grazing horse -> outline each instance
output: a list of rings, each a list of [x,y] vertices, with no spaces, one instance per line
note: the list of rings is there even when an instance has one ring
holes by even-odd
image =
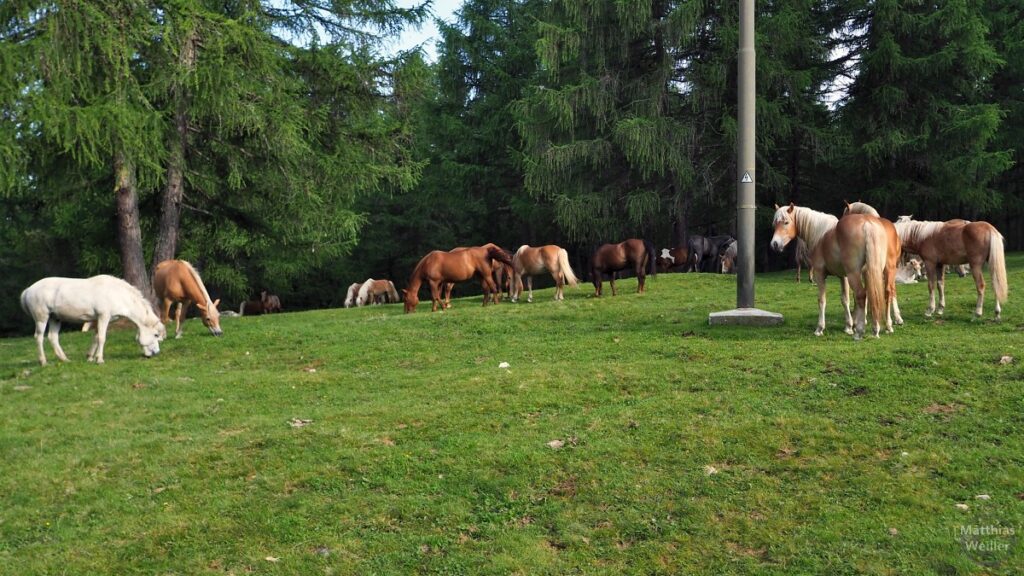
[[[944,265],[970,264],[970,271],[976,283],[977,299],[974,313],[977,318],[982,317],[985,288],[983,265],[987,262],[990,268],[992,285],[995,295],[995,319],[1001,319],[1001,304],[1007,300],[1008,290],[1005,264],[1003,236],[990,223],[981,221],[969,222],[960,219],[943,222],[915,221],[909,216],[901,216],[895,225],[906,249],[921,256],[927,272],[930,301],[925,314],[930,317],[936,310],[935,287],[939,289],[939,305],[937,313],[942,316],[945,306],[944,279]]]
[[[358,293],[362,286],[362,283],[354,283],[349,286],[344,304],[344,308],[349,308],[356,305],[356,298]]]
[[[597,249],[591,259],[591,279],[595,287],[595,296],[599,298],[602,294],[602,273],[610,273],[610,283],[613,296],[617,295],[615,284],[616,273],[631,266],[638,279],[638,293],[645,293],[645,275],[650,274],[653,278],[656,274],[655,260],[656,256],[653,244],[647,240],[633,239],[629,239],[617,244],[604,244]]]
[[[578,281],[571,268],[567,251],[555,245],[548,245],[537,247],[523,245],[517,251],[512,260],[513,279],[512,283],[513,287],[511,301],[516,303],[522,292],[523,288],[522,277],[526,276],[529,293],[527,302],[533,302],[532,276],[546,272],[550,273],[556,284],[554,300],[564,300],[563,286],[566,282],[573,287],[578,287]]]
[[[406,313],[414,312],[419,302],[418,291],[425,281],[430,288],[432,301],[432,311],[436,311],[442,303],[441,294],[442,284],[446,282],[463,282],[475,277],[479,278],[484,290],[484,307],[488,304],[489,296],[496,305],[499,299],[499,291],[493,280],[492,262],[496,261],[511,265],[511,261],[504,250],[492,243],[483,246],[466,248],[462,250],[448,252],[435,250],[424,256],[414,268],[407,288],[403,290],[405,303],[404,309]]]
[[[888,241],[887,248],[887,259],[885,271],[886,287],[886,307],[887,315],[886,326],[887,332],[892,332],[893,316],[897,325],[904,324],[898,305],[896,284],[896,276],[899,270],[900,259],[902,254],[902,243],[895,227],[891,221],[880,216],[876,209],[865,203],[861,202],[847,203],[844,212],[844,217],[849,214],[866,214],[878,218],[885,229]]]
[[[250,301],[243,301],[240,305],[238,316],[240,316],[251,315],[249,316],[261,315],[267,312],[263,300],[252,300]]]
[[[675,268],[684,267],[684,272],[689,265],[689,252],[687,247],[675,247],[673,248],[664,248],[656,259],[656,266],[659,272],[663,273]]]
[[[399,300],[399,296],[395,287],[391,281],[383,279],[378,281],[371,278],[365,281],[361,286],[356,297],[356,306],[362,306],[377,303],[379,298],[382,298],[385,303],[397,303]]]
[[[512,266],[503,262],[491,260],[493,278],[499,294],[504,291],[511,300],[513,292],[512,278],[513,274]],[[451,308],[451,295],[456,282],[445,282],[443,289],[443,296],[442,303],[444,309]],[[449,251],[451,253],[462,251],[469,247],[456,247]],[[513,256],[509,251],[501,249],[511,262]]]
[[[689,270],[697,272],[710,271],[715,269],[714,265],[717,261],[723,248],[727,246],[729,242],[735,242],[734,237],[727,235],[723,235],[708,237],[697,235],[693,235],[688,239],[689,259]]]
[[[885,311],[885,282],[884,271],[887,260],[887,238],[884,226],[874,216],[859,214],[851,214],[839,220],[834,216],[792,204],[777,208],[773,220],[774,231],[770,246],[780,253],[790,241],[798,237],[806,242],[811,253],[811,261],[819,293],[819,321],[814,335],[822,335],[825,329],[826,273],[841,277],[842,297],[846,319],[846,331],[858,339],[863,336],[867,303],[871,302],[875,336],[879,334],[881,320]],[[848,296],[851,287],[856,295],[856,322],[850,316]],[[866,282],[861,279],[862,271],[866,275]]]
[[[85,279],[50,277],[38,281],[22,292],[20,300],[22,309],[33,318],[35,325],[35,336],[40,364],[46,366],[46,360],[43,342],[43,333],[49,323],[47,338],[60,361],[69,361],[59,342],[59,334],[62,321],[80,322],[87,321],[96,323],[96,333],[86,359],[102,365],[107,328],[111,320],[122,317],[134,322],[138,328],[136,340],[142,348],[144,356],[148,358],[160,352],[159,344],[166,336],[166,328],[154,312],[151,305],[136,288],[121,279],[105,275]]]
[[[163,303],[161,319],[165,323],[169,321],[170,308],[174,302],[178,302],[175,338],[181,338],[183,330],[181,325],[189,306],[194,302],[200,311],[202,322],[214,336],[222,335],[217,307],[219,299],[212,301],[198,273],[191,264],[183,260],[167,260],[158,264],[155,271],[153,283],[157,298]]]
[[[264,289],[261,293],[261,302],[263,306],[264,312],[268,314],[282,311],[281,301],[277,295],[271,294]]]
[[[723,247],[719,255],[720,265],[720,271],[722,274],[735,273],[735,267],[738,251],[738,243],[734,240]]]

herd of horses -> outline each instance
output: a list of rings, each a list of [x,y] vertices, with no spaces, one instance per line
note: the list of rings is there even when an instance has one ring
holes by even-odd
[[[846,332],[858,339],[864,336],[868,307],[871,311],[873,336],[879,337],[883,323],[887,332],[903,322],[897,299],[897,284],[913,282],[923,274],[928,280],[929,304],[925,316],[942,315],[945,308],[944,278],[946,265],[969,269],[976,283],[977,296],[974,316],[982,317],[986,286],[982,273],[985,264],[990,268],[995,318],[999,320],[1008,292],[1002,235],[989,223],[955,219],[942,222],[916,221],[905,215],[891,222],[866,203],[848,203],[841,217],[792,204],[775,208],[770,246],[780,253],[792,242],[797,242],[797,281],[801,277],[800,266],[805,264],[818,288],[819,318],[814,334],[821,336],[825,331],[826,277],[839,277]],[[123,317],[138,326],[136,340],[147,358],[159,353],[173,304],[178,304],[175,316],[175,338],[182,337],[182,321],[193,303],[203,323],[214,336],[221,336],[219,299],[212,299],[195,267],[182,260],[168,260],[157,265],[153,279],[160,315],[138,289],[117,277],[102,275],[84,279],[51,277],[39,280],[21,293],[21,306],[33,318],[39,363],[45,365],[44,332],[59,360],[68,361],[58,339],[62,322],[84,322],[86,331],[94,324],[96,333],[86,359],[102,364],[107,329],[111,321]],[[349,286],[344,307],[403,302],[406,314],[416,310],[422,286],[428,285],[433,310],[449,308],[452,286],[477,278],[484,290],[483,306],[500,301],[502,291],[515,303],[526,285],[529,303],[533,301],[532,276],[550,274],[555,283],[555,300],[564,300],[564,285],[575,287],[580,283],[570,265],[567,250],[555,245],[521,246],[514,254],[492,243],[430,252],[417,263],[401,296],[391,280],[371,279]],[[603,277],[608,274],[613,297],[617,292],[614,281],[620,272],[631,271],[637,278],[637,293],[646,293],[646,276],[671,270],[731,272],[735,266],[738,245],[732,236],[690,237],[686,247],[665,248],[657,255],[651,242],[635,238],[598,247],[590,257],[590,274],[596,298],[603,295]],[[263,290],[259,300],[243,302],[238,315],[280,312],[280,298]],[[849,295],[854,294],[855,310],[850,312]]]

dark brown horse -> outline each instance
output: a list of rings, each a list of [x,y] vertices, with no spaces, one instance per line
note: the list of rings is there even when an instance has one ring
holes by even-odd
[[[490,297],[496,304],[499,299],[499,291],[493,279],[493,261],[511,265],[511,261],[504,250],[494,244],[490,243],[483,246],[466,248],[462,250],[450,252],[440,251],[433,251],[422,258],[413,271],[407,288],[403,290],[406,313],[413,312],[419,302],[418,293],[422,284],[426,282],[430,288],[432,301],[432,311],[436,311],[442,303],[441,294],[442,285],[446,282],[463,282],[475,277],[479,279],[484,289],[484,305],[486,306]]]
[[[615,283],[616,273],[631,266],[638,279],[638,293],[645,293],[645,276],[649,273],[652,277],[656,275],[655,260],[656,256],[653,244],[649,241],[637,239],[629,239],[617,244],[606,244],[601,246],[596,250],[591,259],[591,278],[595,288],[595,296],[602,296],[602,274],[610,273],[610,283],[613,296],[617,294]]]

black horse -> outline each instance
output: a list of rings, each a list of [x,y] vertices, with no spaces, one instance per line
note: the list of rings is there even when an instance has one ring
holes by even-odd
[[[688,271],[706,272],[715,271],[720,271],[720,254],[731,243],[736,241],[734,237],[726,235],[707,237],[697,235],[691,235],[688,241],[689,254],[689,262]]]

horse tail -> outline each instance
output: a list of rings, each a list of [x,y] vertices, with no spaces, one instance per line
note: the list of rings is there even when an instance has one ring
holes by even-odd
[[[1001,304],[1007,300],[1008,290],[1004,251],[1004,242],[1001,234],[993,228],[990,232],[989,238],[990,244],[989,256],[988,260],[992,276],[992,280],[993,288],[997,301]]]
[[[502,263],[512,266],[512,260],[506,251],[492,244],[493,245],[488,245],[487,252],[488,259],[497,260]]]
[[[521,273],[525,268],[521,262],[522,255],[525,250],[529,248],[529,245],[525,244],[519,247],[512,259],[512,268],[514,273]]]
[[[645,239],[643,242],[645,248],[647,261],[646,264],[648,268],[647,274],[653,277],[656,277],[656,255],[655,248],[652,242]]]
[[[877,324],[883,324],[888,303],[886,298],[887,286],[885,275],[888,257],[887,235],[883,227],[878,222],[870,222],[865,225],[865,268],[867,300],[871,308],[872,317]]]
[[[244,301],[242,301],[240,305],[239,312],[239,316],[244,316],[244,311],[246,302]]]
[[[392,303],[396,303],[400,301],[400,299],[395,286],[389,279],[387,287],[388,292],[388,296],[391,302]]]
[[[559,266],[565,282],[574,287],[578,287],[578,280],[573,271],[570,264],[567,250],[561,248],[559,249],[558,260]]]

